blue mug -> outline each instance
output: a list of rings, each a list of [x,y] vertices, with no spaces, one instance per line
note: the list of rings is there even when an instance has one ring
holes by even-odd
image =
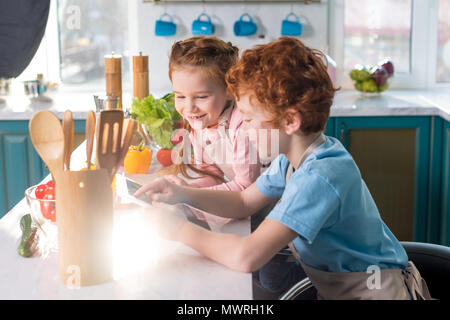
[[[215,27],[213,23],[211,22],[211,18],[205,13],[203,13],[199,15],[197,19],[193,21],[192,26],[192,34],[195,35],[210,35],[214,33],[215,31]],[[207,20],[201,20],[202,17],[206,17]]]
[[[257,30],[257,26],[253,21],[250,15],[246,13],[242,15],[241,16],[239,20],[235,22],[233,30],[234,30],[234,34],[237,36],[249,36],[255,34]],[[244,21],[243,18],[248,16],[249,20],[250,21]]]
[[[282,22],[281,35],[286,36],[300,36],[302,33],[302,25],[299,20],[299,17],[293,13],[289,13],[286,17]],[[294,17],[296,21],[289,20],[290,17]]]
[[[172,36],[176,34],[176,25],[173,21],[172,17],[169,14],[165,13],[156,21],[155,26],[155,35],[158,36]],[[169,20],[170,21],[164,21],[163,18],[168,16]]]

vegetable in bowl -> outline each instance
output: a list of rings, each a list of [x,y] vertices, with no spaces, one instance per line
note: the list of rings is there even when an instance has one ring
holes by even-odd
[[[168,93],[158,100],[152,94],[140,100],[135,98],[131,107],[131,116],[144,126],[148,133],[159,147],[166,149],[170,149],[174,147],[174,145],[171,140],[173,134],[179,127],[182,122],[182,118],[175,108],[174,101],[174,93]]]
[[[353,81],[355,88],[359,91],[369,93],[379,93],[384,91],[388,89],[390,81],[393,76],[394,72],[394,67],[392,62],[386,59],[377,64],[376,66],[372,66],[356,65],[349,73],[350,77]]]

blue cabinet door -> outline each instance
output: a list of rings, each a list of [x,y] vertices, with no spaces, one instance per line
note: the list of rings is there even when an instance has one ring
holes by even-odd
[[[34,148],[28,133],[28,121],[0,121],[0,217],[12,208],[18,201],[24,197],[24,192],[26,188],[39,182],[44,176],[44,165]]]
[[[398,117],[337,117],[335,123],[335,136],[340,140],[353,156],[370,191],[380,211],[381,216],[388,226],[399,239],[407,241],[439,242],[439,212],[435,212],[433,217],[429,217],[428,206],[430,143],[430,129],[431,117]]]
[[[442,179],[441,186],[441,242],[443,245],[450,246],[450,182],[450,122],[446,121],[443,125],[442,153],[442,169],[441,174]]]
[[[49,172],[45,167],[45,165],[35,150],[30,138],[28,128],[29,121],[24,120],[18,121],[0,121],[0,218],[23,198],[25,189],[40,182]],[[85,120],[76,120],[74,125],[75,133],[83,133],[85,129]]]
[[[330,117],[328,121],[327,120],[326,128],[324,134],[328,136],[334,136],[335,134],[335,118]]]

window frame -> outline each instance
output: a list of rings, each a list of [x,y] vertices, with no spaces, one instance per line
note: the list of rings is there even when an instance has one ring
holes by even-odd
[[[437,44],[438,8],[439,4],[438,0],[411,0],[411,30],[410,59],[410,74],[396,74],[394,77],[390,86],[393,89],[423,89],[446,88],[450,88],[450,82],[440,83],[436,81],[437,54]],[[344,10],[345,0],[329,0],[329,4],[328,8],[329,12],[329,43],[331,56],[335,59],[337,66],[336,76],[338,85],[345,89],[354,89],[353,84],[349,76],[343,71],[344,61]]]
[[[430,36],[428,38],[429,44],[428,42],[429,53],[428,51],[430,57],[435,57],[432,59],[430,58],[428,62],[428,68],[430,71],[428,75],[428,79],[429,87],[433,89],[438,88],[450,88],[450,81],[446,82],[438,82],[436,78],[437,72],[437,59],[438,37],[438,30],[439,8],[439,0],[431,0],[429,8],[430,12],[429,12],[434,18],[429,20],[429,32]]]

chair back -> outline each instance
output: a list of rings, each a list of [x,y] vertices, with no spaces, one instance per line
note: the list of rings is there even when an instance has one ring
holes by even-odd
[[[426,282],[432,298],[445,300],[450,298],[450,247],[434,244],[415,242],[401,242],[402,246],[404,247],[409,259],[413,262],[419,271],[422,277]]]

